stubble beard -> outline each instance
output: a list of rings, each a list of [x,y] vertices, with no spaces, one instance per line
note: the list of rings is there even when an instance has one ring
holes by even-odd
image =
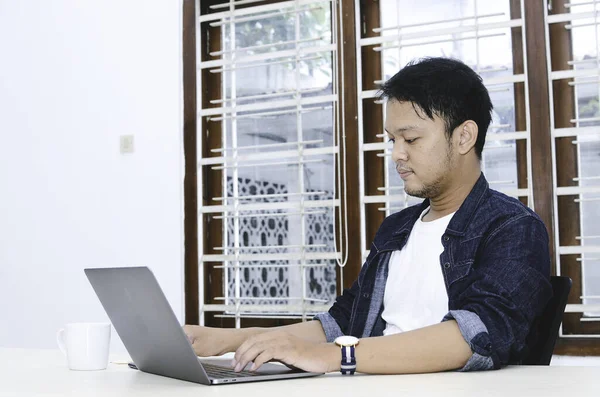
[[[428,198],[433,198],[438,196],[442,193],[444,181],[446,176],[447,172],[440,174],[433,182],[425,184],[425,183],[420,187],[415,189],[408,187],[405,183],[405,193],[411,196],[425,199]],[[448,144],[448,149],[446,155],[445,161],[442,167],[448,171],[452,169],[452,146]]]

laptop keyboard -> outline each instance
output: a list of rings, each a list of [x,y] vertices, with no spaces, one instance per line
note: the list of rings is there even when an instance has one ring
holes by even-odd
[[[236,372],[231,368],[224,367],[207,363],[202,362],[202,365],[209,377],[217,379],[246,377],[259,376],[262,375],[256,372],[244,371]]]

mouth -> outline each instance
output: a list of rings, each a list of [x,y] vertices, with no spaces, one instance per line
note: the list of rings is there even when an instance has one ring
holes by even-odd
[[[407,178],[414,173],[413,172],[413,171],[408,170],[404,169],[397,169],[397,171],[400,176],[403,180]]]

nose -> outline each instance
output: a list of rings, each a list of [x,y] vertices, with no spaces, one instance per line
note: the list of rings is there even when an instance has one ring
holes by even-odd
[[[408,156],[405,149],[405,144],[398,139],[394,144],[392,151],[392,158],[394,162],[394,163],[398,163],[400,161],[405,162],[408,160]]]

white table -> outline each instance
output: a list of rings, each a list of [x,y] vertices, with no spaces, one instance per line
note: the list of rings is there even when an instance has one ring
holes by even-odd
[[[560,396],[565,397],[600,396],[600,367],[510,367],[497,371],[470,373],[449,373],[387,376],[357,375],[349,377],[333,374],[313,378],[216,386],[206,386],[148,374],[129,369],[126,365],[110,364],[107,370],[86,372],[68,370],[63,355],[57,350],[9,349],[0,347],[0,396],[115,396],[133,397],[140,396],[171,396],[175,397],[200,396],[270,397],[365,396],[369,397],[392,396],[461,396],[543,397]]]

